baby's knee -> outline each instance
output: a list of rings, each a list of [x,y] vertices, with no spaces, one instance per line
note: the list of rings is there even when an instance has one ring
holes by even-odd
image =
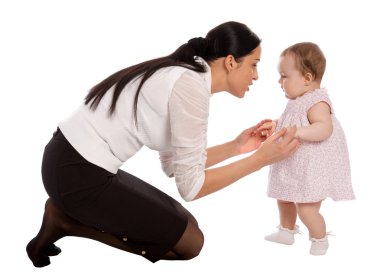
[[[319,214],[320,206],[320,202],[316,203],[299,203],[297,204],[297,208],[298,216],[299,216],[301,220],[310,216],[317,215]]]

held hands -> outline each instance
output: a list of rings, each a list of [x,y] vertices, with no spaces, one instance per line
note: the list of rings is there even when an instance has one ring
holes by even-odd
[[[254,154],[262,162],[263,166],[272,164],[278,161],[285,159],[296,151],[299,145],[299,140],[295,137],[297,129],[295,125],[291,127],[283,128],[283,129],[269,137]]]
[[[266,118],[256,125],[250,128],[245,130],[234,140],[237,145],[237,153],[242,154],[256,150],[268,137],[272,135],[274,131],[276,126],[275,122],[274,122]]]

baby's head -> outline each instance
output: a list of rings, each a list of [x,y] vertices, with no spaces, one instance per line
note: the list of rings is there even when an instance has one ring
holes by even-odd
[[[309,73],[313,75],[313,79],[320,82],[324,74],[326,66],[326,60],[324,55],[319,46],[314,43],[308,42],[301,42],[303,43],[298,43],[291,46],[287,48],[281,53],[281,57],[285,57],[287,55],[292,55],[295,60],[295,64],[296,68],[300,71],[302,75]]]
[[[279,82],[287,98],[294,99],[306,93],[314,90],[320,88],[321,81],[325,71],[326,64],[326,60],[323,53],[316,44],[308,42],[303,42],[290,46],[281,53],[278,69],[280,74]]]

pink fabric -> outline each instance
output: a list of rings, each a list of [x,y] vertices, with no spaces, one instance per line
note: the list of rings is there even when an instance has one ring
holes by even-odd
[[[268,196],[280,200],[303,203],[317,202],[329,197],[336,201],[341,200],[349,200],[356,199],[352,187],[349,158],[348,150],[344,132],[334,113],[333,108],[326,89],[317,89],[293,100],[289,100],[285,110],[277,122],[277,131],[285,127],[293,125],[300,126],[310,126],[307,116],[308,110],[314,105],[320,102],[326,102],[330,106],[333,125],[333,131],[331,136],[324,141],[318,142],[302,141],[298,150],[290,157],[271,166],[269,172]]]

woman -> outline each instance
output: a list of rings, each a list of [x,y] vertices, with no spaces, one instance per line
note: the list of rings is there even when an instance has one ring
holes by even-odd
[[[285,158],[295,151],[299,143],[294,137],[294,128],[287,133],[285,129],[273,135],[268,119],[244,131],[234,141],[206,149],[207,121],[211,94],[224,91],[242,99],[254,79],[258,80],[257,67],[261,53],[260,40],[246,25],[236,22],[226,22],[209,31],[205,38],[193,38],[169,55],[131,66],[112,75],[91,89],[84,102],[70,117],[59,123],[57,130],[45,149],[42,166],[43,183],[49,196],[45,206],[45,211],[40,232],[27,245],[28,256],[37,268],[50,264],[50,256],[59,255],[60,249],[53,243],[65,236],[77,236],[93,239],[123,250],[140,255],[153,262],[163,259],[172,260],[188,260],[198,255],[203,245],[204,238],[196,220],[181,204],[149,184],[120,169],[122,165],[144,145],[159,152],[163,169],[168,176],[174,177],[181,196],[187,201],[197,199],[217,191],[245,176],[267,165]],[[258,149],[256,152],[245,158],[225,166],[211,169],[210,167],[231,157]]]

